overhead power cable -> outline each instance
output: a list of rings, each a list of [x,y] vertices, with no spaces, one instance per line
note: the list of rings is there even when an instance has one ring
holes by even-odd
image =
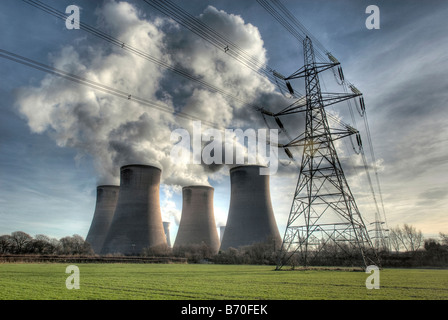
[[[285,77],[266,64],[250,54],[232,41],[203,22],[189,13],[179,6],[169,0],[142,0],[147,4],[161,12],[200,37],[220,50],[224,52],[231,57],[262,76],[266,76],[271,82],[276,84],[284,91],[288,91],[285,82],[278,82],[277,78],[284,80]],[[296,98],[301,96],[300,93],[294,93]]]
[[[207,125],[215,128],[224,129],[215,123],[184,112],[176,112],[168,106],[146,99],[133,95],[132,93],[123,91],[97,82],[93,81],[81,76],[72,74],[68,72],[52,67],[36,61],[0,48],[0,57],[45,72],[91,88],[97,90],[116,96],[120,98],[138,103],[160,111],[168,113],[178,117],[190,120],[197,120]]]
[[[323,46],[294,16],[281,2],[275,0],[271,1],[279,8],[281,12],[280,12],[270,4],[268,0],[257,0],[257,2],[287,30],[292,35],[301,43],[307,36],[313,40],[313,44],[316,40],[319,47],[315,51],[315,55],[319,60],[324,61],[328,60],[326,56],[328,52]]]
[[[128,44],[127,43],[89,25],[80,21],[80,29],[81,29],[114,45],[143,58],[161,67],[171,71],[189,80],[196,82],[209,89],[210,91],[219,93],[225,97],[241,103],[243,105],[250,105],[249,102],[231,93],[205,81],[200,78],[194,76],[186,70],[170,64]],[[65,21],[68,16],[64,13],[38,0],[21,0],[32,6],[50,14],[57,18]]]
[[[382,193],[381,186],[379,179],[378,171],[377,166],[377,162],[373,146],[370,129],[367,117],[367,113],[365,108],[361,108],[361,110],[358,110],[361,117],[363,118],[365,130],[369,147],[370,154],[372,158],[372,165],[374,172],[376,183],[378,188],[378,192],[382,209],[384,219],[387,225],[386,219],[386,215]],[[363,148],[361,148],[361,152],[363,159],[364,165],[368,179],[369,184],[371,189],[373,198],[376,206],[378,215],[380,214],[380,211],[377,202],[372,182],[370,178],[369,169]],[[342,83],[343,88],[346,93],[348,92],[348,87],[350,87],[352,91],[357,90],[352,84],[345,80],[343,80]],[[354,115],[353,109],[350,101],[348,101],[348,105],[353,124],[356,126],[356,121]]]
[[[275,5],[287,16],[294,26],[295,26],[300,30],[312,40],[315,51],[316,53],[316,50],[320,51],[326,55],[329,53],[329,52],[317,38],[298,20],[279,0],[272,0]]]
[[[122,49],[137,55],[161,67],[165,68],[182,76],[188,79],[199,83],[214,92],[218,92],[226,98],[236,100],[243,105],[252,107],[251,108],[257,110],[260,108],[250,105],[250,103],[230,93],[193,76],[185,70],[172,66],[165,62],[150,55],[143,51],[131,46],[123,41],[112,36],[85,23],[80,22],[80,29],[85,31],[114,45]],[[68,16],[64,13],[38,0],[21,0],[24,2],[57,18],[66,21]],[[284,77],[281,74],[269,68],[265,70],[272,71],[272,74],[268,73],[272,79],[273,76],[275,79]],[[238,48],[238,46],[229,41],[227,42],[229,46]],[[217,128],[216,124],[209,122],[209,126]],[[257,62],[260,68],[264,65],[260,62]],[[69,77],[68,80],[75,80]],[[126,98],[128,96],[125,92]],[[112,92],[108,93],[117,94]],[[198,120],[202,119],[196,118]]]

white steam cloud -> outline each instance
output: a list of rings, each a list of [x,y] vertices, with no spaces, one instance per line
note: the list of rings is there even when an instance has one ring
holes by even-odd
[[[134,163],[155,165],[162,169],[162,183],[172,186],[182,186],[196,184],[207,184],[210,172],[220,168],[212,168],[202,165],[189,165],[174,163],[170,157],[170,152],[173,146],[170,135],[174,128],[191,128],[191,123],[174,115],[177,110],[199,117],[205,121],[211,121],[222,127],[228,127],[237,123],[255,128],[260,123],[247,108],[191,81],[187,81],[147,60],[97,39],[93,43],[84,38],[74,46],[65,46],[58,52],[50,55],[51,64],[55,67],[91,80],[152,101],[165,104],[172,112],[164,112],[99,91],[47,74],[38,86],[22,88],[17,93],[17,107],[27,121],[32,132],[49,134],[59,146],[77,149],[80,156],[91,155],[98,175],[98,184],[119,184],[119,166]],[[261,101],[281,99],[274,91],[274,86],[251,70],[226,55],[224,51],[207,44],[204,40],[168,19],[160,18],[149,20],[131,4],[111,0],[96,10],[99,28],[130,45],[172,65],[181,67],[194,76],[225,90],[242,99],[256,104]],[[231,39],[247,52],[261,61],[266,62],[266,54],[261,37],[256,27],[245,23],[241,17],[208,7],[198,18]]]

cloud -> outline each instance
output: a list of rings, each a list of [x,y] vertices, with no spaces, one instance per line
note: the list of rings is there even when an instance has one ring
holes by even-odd
[[[419,194],[418,198],[422,201],[421,204],[423,205],[427,205],[429,201],[430,202],[434,202],[436,203],[445,199],[447,199],[446,198],[448,194],[448,190],[445,188],[438,187],[434,187],[424,191]]]

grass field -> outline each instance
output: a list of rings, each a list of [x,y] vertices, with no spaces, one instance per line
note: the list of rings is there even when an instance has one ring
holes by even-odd
[[[91,300],[96,299],[119,300],[191,300],[216,300],[301,300],[305,299],[356,300],[371,300],[448,299],[448,270],[410,269],[384,269],[380,271],[380,289],[366,290],[365,281],[369,275],[363,272],[327,270],[287,271],[273,271],[273,266],[223,265],[155,264],[76,264],[80,271],[80,290],[68,290],[65,283],[68,276],[65,271],[68,264],[34,263],[0,264],[0,299],[5,300],[37,299],[52,300]]]

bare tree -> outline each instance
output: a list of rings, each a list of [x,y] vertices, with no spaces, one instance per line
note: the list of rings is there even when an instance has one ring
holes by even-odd
[[[39,234],[35,236],[35,238],[31,241],[30,245],[32,252],[40,254],[53,254],[57,251],[59,246],[59,242],[57,239],[53,239],[47,236],[42,234]]]
[[[404,223],[403,227],[398,226],[390,229],[389,238],[390,243],[394,250],[398,252],[403,248],[405,251],[414,252],[421,248],[423,246],[424,242],[423,236],[421,231],[410,225]]]
[[[417,231],[415,227],[405,224],[404,223],[403,230],[404,236],[408,245],[410,252],[414,252],[421,248],[424,243],[423,236],[421,230]]]
[[[389,237],[389,242],[393,249],[397,252],[399,252],[401,248],[403,238],[401,230],[398,226],[397,228],[390,228]]]
[[[16,231],[11,233],[11,241],[13,245],[13,251],[16,253],[25,253],[27,248],[27,245],[31,242],[32,238],[30,235],[24,232],[20,231]]]
[[[448,246],[448,234],[440,232],[439,235],[440,236],[442,245]]]
[[[143,249],[141,255],[146,256],[165,257],[171,256],[172,254],[172,249],[166,244],[163,244],[159,245]]]
[[[68,236],[60,239],[61,247],[60,249],[61,253],[66,254],[91,254],[92,250],[89,243],[84,240],[80,235],[74,234],[76,235],[70,236],[72,237]]]
[[[10,235],[4,235],[0,236],[0,253],[6,253],[10,252],[12,246],[11,237]]]

